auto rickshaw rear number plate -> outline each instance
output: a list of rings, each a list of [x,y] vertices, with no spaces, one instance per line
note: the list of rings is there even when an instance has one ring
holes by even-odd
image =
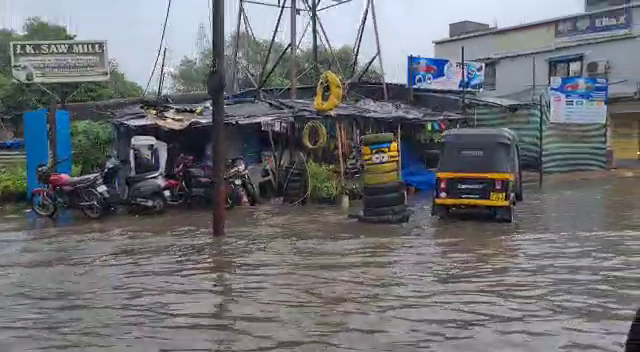
[[[501,192],[491,192],[490,195],[490,200],[493,201],[505,201],[505,193]]]

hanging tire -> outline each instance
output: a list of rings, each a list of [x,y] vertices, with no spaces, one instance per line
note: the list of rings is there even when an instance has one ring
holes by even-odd
[[[406,204],[402,204],[400,205],[387,207],[377,208],[370,208],[364,207],[363,212],[364,216],[380,216],[395,215],[399,215],[403,214],[407,212],[408,208]]]
[[[393,161],[395,162],[389,162],[380,164],[368,165],[365,166],[365,173],[372,174],[381,174],[396,171],[398,171],[398,166],[399,166],[397,161]]]
[[[366,146],[370,145],[393,142],[394,138],[394,134],[392,133],[379,133],[377,134],[372,134],[366,135],[362,137],[362,145]]]
[[[399,174],[396,170],[395,171],[382,174],[369,174],[365,173],[364,178],[364,182],[365,186],[385,184],[394,182],[399,181]]]
[[[405,212],[406,213],[396,215],[376,216],[366,216],[362,215],[358,217],[358,221],[366,223],[379,224],[383,223],[390,224],[407,223],[410,218],[411,213]]]
[[[364,208],[374,209],[381,208],[397,206],[406,204],[406,197],[405,192],[396,192],[392,193],[375,196],[364,196],[363,201]]]
[[[388,183],[376,185],[370,185],[363,187],[363,194],[366,196],[375,196],[387,194],[396,192],[405,191],[405,184],[402,180]]]

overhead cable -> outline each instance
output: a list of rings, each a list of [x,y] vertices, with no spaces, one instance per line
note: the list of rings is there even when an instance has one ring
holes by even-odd
[[[161,55],[167,26],[171,7],[172,0],[168,0],[165,18],[163,28],[157,53],[154,65],[150,76],[148,82],[144,91],[143,96],[145,96],[148,90],[157,67],[159,59]]]

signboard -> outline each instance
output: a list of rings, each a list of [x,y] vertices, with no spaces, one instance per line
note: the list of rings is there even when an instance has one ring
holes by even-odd
[[[575,77],[552,77],[549,90],[550,102],[550,122],[555,123],[600,124],[606,122],[607,110],[606,102],[608,91],[608,80],[606,79]]]
[[[110,73],[106,42],[102,41],[46,41],[10,42],[12,73],[14,80],[23,83],[54,83],[100,81],[108,80]]]
[[[408,59],[408,85],[417,88],[422,88],[448,90],[461,90],[464,84],[465,89],[480,90],[484,82],[484,64],[480,63],[470,62],[465,62],[467,77],[463,84],[462,75],[462,67],[461,63],[455,63],[446,59],[424,58],[411,56]]]
[[[632,22],[632,7],[626,7],[617,9],[579,16],[558,21],[555,26],[555,38],[565,38],[574,36],[620,30],[627,30],[631,28]]]

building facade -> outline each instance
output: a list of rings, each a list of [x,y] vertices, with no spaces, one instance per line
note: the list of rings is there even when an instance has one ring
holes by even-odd
[[[640,84],[640,66],[637,59],[640,55],[640,3],[629,0],[585,0],[585,9],[590,12],[505,28],[483,28],[479,31],[435,41],[435,57],[460,60],[463,46],[466,60],[486,63],[483,95],[521,100],[531,99],[547,89],[552,76],[569,77],[578,76],[604,78],[609,79],[609,87],[607,144],[611,149],[618,165],[640,163]]]

